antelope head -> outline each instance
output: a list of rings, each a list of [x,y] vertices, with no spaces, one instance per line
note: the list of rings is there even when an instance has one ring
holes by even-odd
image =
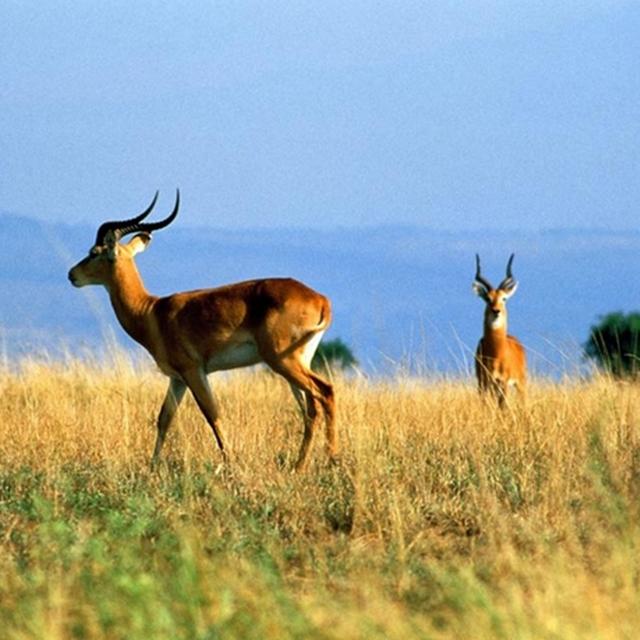
[[[485,312],[485,322],[487,326],[493,329],[497,329],[505,326],[507,318],[506,301],[514,294],[517,289],[518,284],[512,274],[512,263],[514,258],[514,254],[511,255],[507,264],[506,272],[506,276],[496,289],[481,275],[480,260],[479,255],[476,253],[476,275],[472,286],[476,294],[485,301],[486,305]]]
[[[101,284],[109,288],[118,272],[132,264],[134,256],[146,249],[151,239],[151,232],[166,227],[174,220],[178,213],[180,201],[179,189],[177,190],[175,206],[171,214],[165,219],[155,223],[142,223],[155,206],[158,196],[158,191],[149,206],[139,215],[130,219],[105,222],[99,227],[94,244],[85,258],[70,269],[68,276],[73,286],[80,287],[93,284]],[[137,233],[128,243],[120,243],[121,238],[132,233]]]

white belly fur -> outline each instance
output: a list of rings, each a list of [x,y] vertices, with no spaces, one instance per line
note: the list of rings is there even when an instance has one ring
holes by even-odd
[[[237,343],[223,350],[216,353],[208,360],[206,369],[209,374],[214,371],[231,369],[236,368],[253,365],[259,363],[262,359],[259,354],[256,345],[253,341],[245,341],[247,342]]]
[[[247,341],[234,344],[223,350],[216,353],[208,360],[206,369],[209,374],[214,371],[230,369],[253,365],[262,361],[257,349],[255,342],[248,340]],[[315,334],[306,342],[301,351],[301,360],[306,367],[310,368],[312,358],[325,332],[326,331],[320,331]]]

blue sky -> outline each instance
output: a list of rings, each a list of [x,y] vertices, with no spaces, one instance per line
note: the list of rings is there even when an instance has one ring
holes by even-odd
[[[159,208],[169,210],[175,185],[183,190],[181,224],[235,227],[321,227],[416,223],[442,229],[638,228],[640,191],[640,2],[573,1],[343,2],[25,2],[4,1],[0,9],[0,210],[53,220],[97,222],[100,218],[138,212],[158,187],[166,195]]]

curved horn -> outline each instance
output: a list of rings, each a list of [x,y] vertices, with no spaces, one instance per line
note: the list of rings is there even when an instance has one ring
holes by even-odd
[[[131,230],[127,230],[127,234],[133,231],[141,231],[149,233],[163,228],[171,224],[178,214],[180,202],[180,193],[179,189],[176,189],[176,199],[173,211],[171,213],[167,218],[158,222],[137,224]]]
[[[509,259],[506,270],[507,277],[511,278],[513,277],[512,272],[512,265],[515,255],[516,254],[512,253]]]
[[[111,230],[119,232],[118,238],[129,232],[128,228],[139,223],[146,217],[147,217],[154,207],[159,195],[159,191],[156,192],[150,204],[142,213],[135,217],[130,219],[118,221],[111,221],[103,223],[99,228],[96,237],[95,245],[99,245],[103,244],[106,233]]]
[[[480,260],[479,256],[480,255],[476,254],[476,273],[475,280],[485,287],[489,291],[493,289],[492,285],[481,275]]]
[[[503,289],[512,287],[515,282],[512,272],[512,265],[515,255],[516,254],[512,253],[508,261],[506,269],[506,276],[504,280],[500,283],[499,289]]]

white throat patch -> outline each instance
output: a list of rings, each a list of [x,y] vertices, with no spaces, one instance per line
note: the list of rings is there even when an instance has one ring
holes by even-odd
[[[501,313],[493,319],[490,323],[491,328],[494,329],[500,329],[504,327],[505,325],[505,314]]]

